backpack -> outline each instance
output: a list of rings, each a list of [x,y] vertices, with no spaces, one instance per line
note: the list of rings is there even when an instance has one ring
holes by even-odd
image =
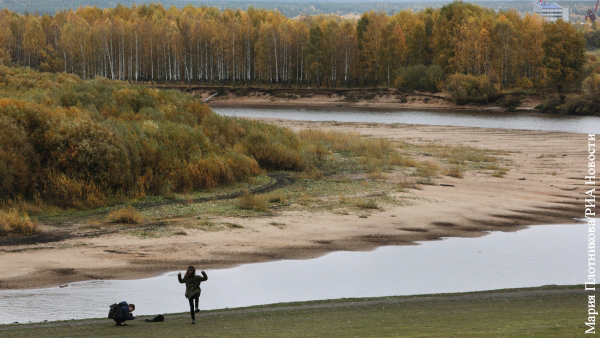
[[[111,319],[115,319],[117,316],[119,312],[120,308],[119,304],[115,303],[111,305],[110,304],[110,309],[108,314],[108,318]]]
[[[145,322],[160,322],[164,321],[164,317],[163,315],[159,315],[157,316],[152,319],[145,319]]]

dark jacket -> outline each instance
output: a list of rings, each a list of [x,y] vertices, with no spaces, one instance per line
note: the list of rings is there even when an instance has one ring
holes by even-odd
[[[127,320],[134,320],[135,318],[131,313],[129,310],[129,306],[127,302],[123,301],[124,302],[119,303],[119,308],[120,306],[119,312],[115,318],[115,321],[122,322],[126,321]]]
[[[195,275],[191,277],[187,278],[181,278],[180,274],[179,276],[178,274],[178,279],[180,283],[185,283],[186,285],[186,292],[185,294],[186,298],[190,298],[200,293],[200,284],[202,281],[206,281],[208,279],[207,275],[203,270],[202,272],[202,276]]]

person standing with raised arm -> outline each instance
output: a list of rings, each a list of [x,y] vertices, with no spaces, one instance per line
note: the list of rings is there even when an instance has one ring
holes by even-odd
[[[189,266],[185,275],[182,279],[181,274],[182,273],[178,273],[178,279],[180,283],[186,283],[186,288],[185,297],[189,299],[190,312],[192,319],[191,324],[195,324],[195,312],[199,312],[199,308],[198,306],[200,294],[201,294],[200,283],[208,279],[207,275],[205,271],[201,271],[202,277],[195,274],[196,270],[193,266]],[[195,310],[194,307],[194,300],[195,302]]]

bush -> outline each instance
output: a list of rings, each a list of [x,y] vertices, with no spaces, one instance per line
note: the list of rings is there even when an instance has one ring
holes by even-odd
[[[21,213],[14,209],[8,211],[4,211],[0,210],[0,236],[5,236],[13,234],[22,234],[26,235],[35,233],[39,231],[39,227],[37,222],[30,220],[29,216],[25,212]]]
[[[598,103],[598,99],[586,99],[584,93],[584,96],[575,95],[567,97],[562,103],[558,96],[554,96],[547,99],[535,108],[547,113],[578,115],[600,115],[600,106]]]
[[[177,91],[159,91],[100,78],[84,81],[62,74],[47,74],[19,68],[1,67],[0,77],[9,84],[0,88],[0,195],[0,199],[40,197],[51,204],[66,208],[95,207],[109,203],[117,197],[142,197],[151,194],[166,194],[215,187],[224,183],[243,180],[263,172],[263,168],[278,170],[301,170],[313,165],[315,148],[311,145],[301,142],[293,131],[259,122],[222,116],[213,113],[207,105],[199,102],[191,96]],[[34,87],[22,85],[29,80]],[[10,95],[13,99],[1,98]],[[32,101],[31,97],[41,98]]]
[[[438,91],[438,85],[441,84],[444,78],[444,73],[443,68],[437,65],[432,65],[428,67],[423,65],[417,65],[411,67],[401,68],[395,82],[396,86],[417,90],[424,90],[434,92]]]
[[[421,83],[424,89],[433,92],[437,92],[441,87],[444,80],[445,75],[444,71],[442,67],[438,65],[430,65],[427,71],[425,78],[421,79]]]
[[[522,104],[520,97],[515,95],[506,95],[504,99],[501,103],[501,106],[507,109],[507,111],[513,111],[519,106]]]
[[[600,74],[593,73],[589,76],[583,81],[582,86],[582,93],[585,98],[592,100],[600,101]]]
[[[458,178],[463,178],[463,172],[459,166],[452,166],[452,167],[447,169],[444,171],[444,175],[445,175]]]
[[[237,201],[238,206],[242,209],[250,210],[263,211],[263,212],[268,210],[268,204],[266,200],[263,196],[254,195],[247,192],[238,198]]]
[[[396,85],[400,87],[411,89],[421,89],[421,79],[425,78],[427,71],[428,67],[423,65],[417,65],[412,67],[400,68],[398,76],[396,80]]]
[[[496,95],[496,92],[488,77],[484,75],[479,76],[459,74],[453,74],[448,78],[446,86],[446,91],[450,93],[453,101],[458,104],[464,104],[469,102],[486,103],[495,99]]]
[[[551,96],[535,107],[535,108],[540,110],[543,112],[547,112],[551,113],[553,112],[557,112],[557,108],[561,103],[561,99],[557,96]]]
[[[31,188],[32,169],[35,168],[37,159],[32,145],[28,142],[26,130],[13,119],[7,116],[0,116],[0,198],[13,197]]]
[[[236,96],[244,96],[248,95],[249,87],[239,87],[241,88],[237,88],[235,91]]]
[[[143,222],[144,218],[142,215],[131,206],[127,206],[127,207],[116,210],[110,212],[108,217],[110,221],[114,223],[137,224]]]

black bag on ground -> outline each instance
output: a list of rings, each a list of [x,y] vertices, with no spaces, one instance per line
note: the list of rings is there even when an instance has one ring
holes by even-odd
[[[110,304],[110,309],[108,314],[108,318],[110,319],[114,319],[118,315],[120,308],[119,304],[115,303],[111,305]]]
[[[164,321],[164,317],[163,315],[159,315],[157,316],[152,319],[145,319],[145,322],[160,322]]]

